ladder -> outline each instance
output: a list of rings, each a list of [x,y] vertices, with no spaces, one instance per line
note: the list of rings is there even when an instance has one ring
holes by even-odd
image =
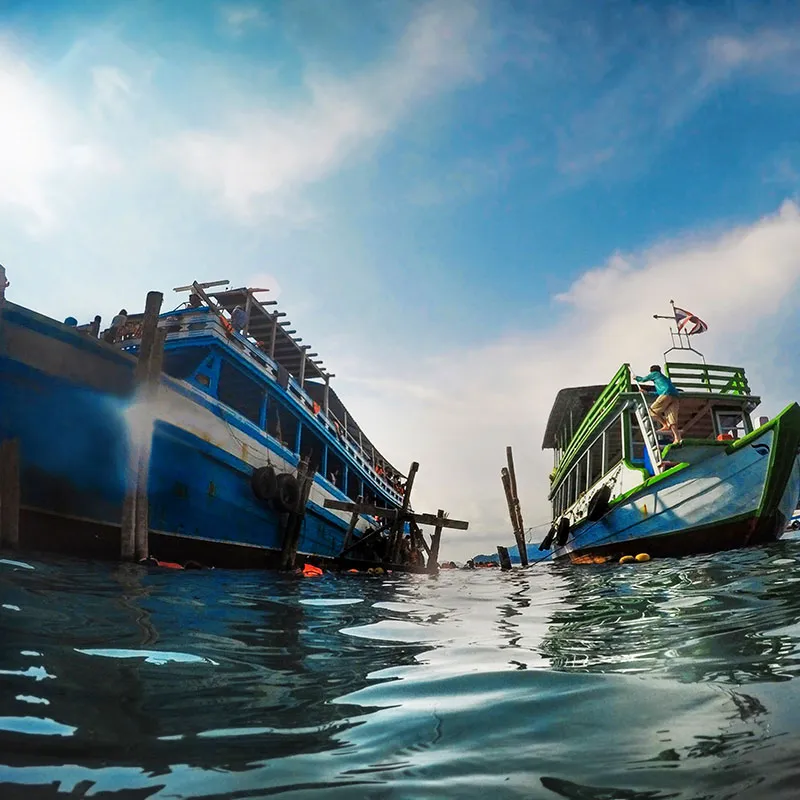
[[[663,470],[663,460],[654,421],[650,414],[644,393],[638,382],[634,381],[639,391],[639,395],[634,401],[634,412],[644,437],[644,443],[655,474],[660,474]]]

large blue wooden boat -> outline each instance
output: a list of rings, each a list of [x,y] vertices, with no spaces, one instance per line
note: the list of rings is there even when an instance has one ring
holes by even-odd
[[[301,460],[315,473],[298,544],[298,554],[333,559],[342,553],[352,513],[325,508],[325,500],[356,500],[380,508],[399,508],[403,502],[403,476],[376,448],[329,384],[332,377],[286,325],[272,302],[259,302],[256,289],[240,288],[192,295],[182,307],[161,315],[159,325],[167,329],[162,373],[155,396],[143,402],[134,390],[134,373],[141,332],[141,315],[128,316],[125,326],[104,338],[84,329],[69,326],[6,300],[0,316],[0,439],[19,439],[21,458],[21,497],[20,540],[22,547],[117,557],[127,466],[134,437],[152,437],[148,485],[150,549],[162,559],[193,559],[209,564],[258,567],[275,565],[283,543],[286,507]],[[348,554],[356,562],[383,562],[385,541],[378,535]],[[350,536],[355,544],[375,526],[375,519],[361,513]],[[236,331],[228,315],[238,307],[245,315],[244,325]]]

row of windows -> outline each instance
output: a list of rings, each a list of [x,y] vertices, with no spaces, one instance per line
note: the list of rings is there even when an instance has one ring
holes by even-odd
[[[220,401],[262,429],[292,452],[307,460],[310,466],[351,498],[362,496],[367,503],[380,504],[380,496],[352,469],[347,469],[345,461],[331,448],[327,448],[321,437],[307,425],[302,424],[300,420],[280,398],[268,392],[266,387],[226,360],[221,358],[216,395]],[[164,371],[176,378],[185,379],[196,373],[195,380],[211,390],[211,375],[214,371],[214,358],[207,347],[198,347],[166,352],[164,359]]]
[[[562,482],[553,499],[554,516],[560,516],[590,487],[623,459],[623,416],[617,416],[591,444],[588,449],[573,466]]]

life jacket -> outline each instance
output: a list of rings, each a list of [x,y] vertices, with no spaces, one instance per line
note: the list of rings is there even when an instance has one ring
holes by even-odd
[[[314,577],[323,575],[323,571],[322,569],[311,564],[305,563],[302,570],[303,577]]]

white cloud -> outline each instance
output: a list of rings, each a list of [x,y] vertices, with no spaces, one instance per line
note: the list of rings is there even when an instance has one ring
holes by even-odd
[[[224,129],[186,131],[175,138],[169,150],[171,158],[191,183],[216,193],[227,207],[244,219],[265,213],[285,213],[287,202],[294,201],[300,188],[324,178],[398,124],[414,108],[429,96],[480,77],[482,32],[476,7],[470,2],[434,2],[418,12],[391,57],[348,81],[325,75],[307,74],[305,82],[307,100],[290,108],[266,104],[233,113]]]
[[[414,494],[414,507],[427,511],[441,507],[471,522],[471,533],[447,532],[443,553],[462,558],[512,540],[500,479],[507,444],[514,447],[526,527],[548,521],[547,476],[552,466],[551,453],[540,450],[546,420],[558,389],[568,386],[606,383],[623,361],[640,371],[661,358],[670,343],[666,323],[652,319],[653,313],[668,313],[670,299],[703,317],[710,330],[695,342],[711,363],[733,363],[745,367],[753,389],[764,397],[763,413],[773,414],[793,399],[798,386],[792,372],[775,363],[774,346],[794,309],[800,278],[800,208],[787,201],[776,214],[721,234],[683,238],[631,255],[614,254],[602,267],[587,272],[556,298],[556,309],[547,326],[478,347],[423,357],[417,349],[411,357],[398,352],[388,358],[392,369],[361,380],[337,380],[360,423],[375,434],[380,448],[403,470],[414,457],[422,463]],[[339,365],[341,375],[357,375],[359,364]]]
[[[80,176],[81,180],[91,175],[117,169],[117,163],[110,151],[91,137],[83,127],[79,115],[59,97],[7,43],[0,41],[0,106],[4,110],[0,129],[0,205],[22,211],[24,223],[32,234],[50,230],[58,224],[60,207],[66,198],[60,192],[60,181]]]
[[[93,96],[95,108],[98,113],[105,115],[113,115],[118,114],[125,110],[132,95],[131,79],[122,70],[117,67],[105,65],[92,68]]]
[[[258,6],[254,4],[246,4],[244,5],[234,5],[224,6],[221,10],[222,15],[225,22],[234,33],[238,35],[243,33],[246,29],[255,25],[262,26],[266,24],[267,18],[262,9]]]

